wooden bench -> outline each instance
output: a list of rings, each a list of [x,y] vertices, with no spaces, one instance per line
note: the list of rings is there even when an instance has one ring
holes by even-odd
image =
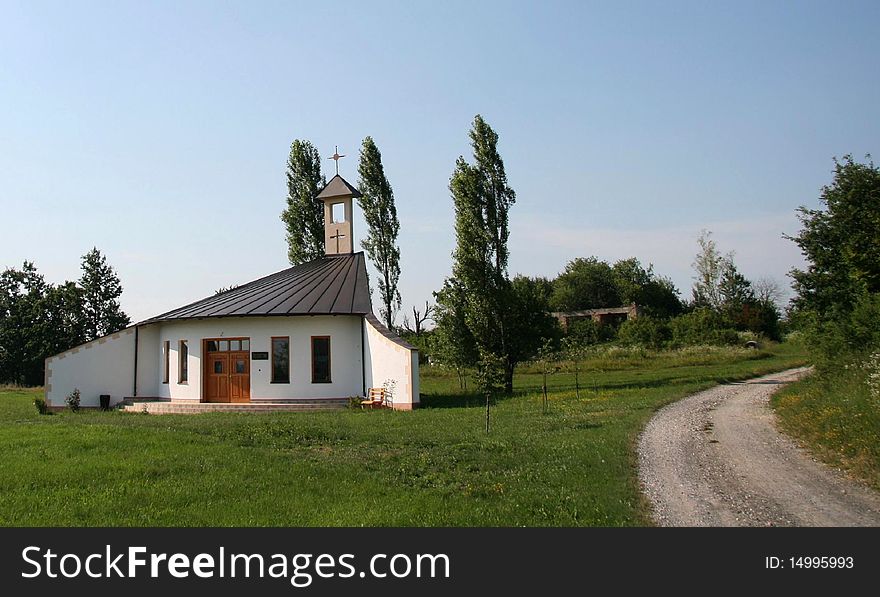
[[[387,406],[386,399],[386,393],[384,388],[369,388],[367,397],[361,401],[361,408],[383,408]]]

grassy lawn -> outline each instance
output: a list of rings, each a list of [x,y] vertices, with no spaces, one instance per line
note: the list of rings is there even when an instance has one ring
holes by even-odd
[[[876,399],[871,397],[862,372],[853,369],[819,373],[786,388],[774,397],[772,402],[781,425],[785,431],[799,439],[815,454],[827,463],[843,468],[880,491],[880,411]]]
[[[39,416],[31,403],[40,390],[0,390],[0,525],[270,526],[512,526],[645,525],[650,519],[636,482],[634,441],[649,417],[660,406],[724,380],[742,379],[802,364],[806,358],[794,346],[780,345],[764,351],[706,349],[661,353],[606,349],[582,364],[580,399],[576,398],[573,375],[564,370],[549,377],[551,412],[542,415],[540,395],[541,375],[528,367],[516,376],[516,395],[499,400],[492,410],[492,432],[486,436],[481,398],[459,391],[456,375],[430,369],[422,371],[423,408],[414,412],[364,411],[243,415],[158,416],[95,412]]]

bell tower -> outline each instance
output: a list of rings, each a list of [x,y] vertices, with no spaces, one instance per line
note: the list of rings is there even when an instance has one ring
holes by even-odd
[[[325,242],[325,255],[352,254],[354,248],[352,222],[352,199],[363,196],[360,192],[346,181],[337,173],[317,196],[317,200],[324,203]]]

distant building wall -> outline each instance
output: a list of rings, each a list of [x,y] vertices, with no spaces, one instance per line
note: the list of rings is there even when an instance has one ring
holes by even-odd
[[[591,319],[595,322],[605,324],[612,323],[617,320],[623,320],[636,319],[639,315],[639,308],[634,302],[632,305],[610,308],[603,308],[564,312],[554,312],[550,314],[558,320],[563,330],[567,331],[571,322],[584,319]]]

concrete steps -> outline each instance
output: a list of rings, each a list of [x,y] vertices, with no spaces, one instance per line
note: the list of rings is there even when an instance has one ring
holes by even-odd
[[[339,410],[346,408],[348,404],[348,398],[316,399],[303,399],[279,401],[260,400],[248,403],[204,403],[164,399],[132,399],[128,398],[121,403],[121,408],[124,412],[158,414],[195,414],[213,412],[257,413],[284,412],[309,412]]]

